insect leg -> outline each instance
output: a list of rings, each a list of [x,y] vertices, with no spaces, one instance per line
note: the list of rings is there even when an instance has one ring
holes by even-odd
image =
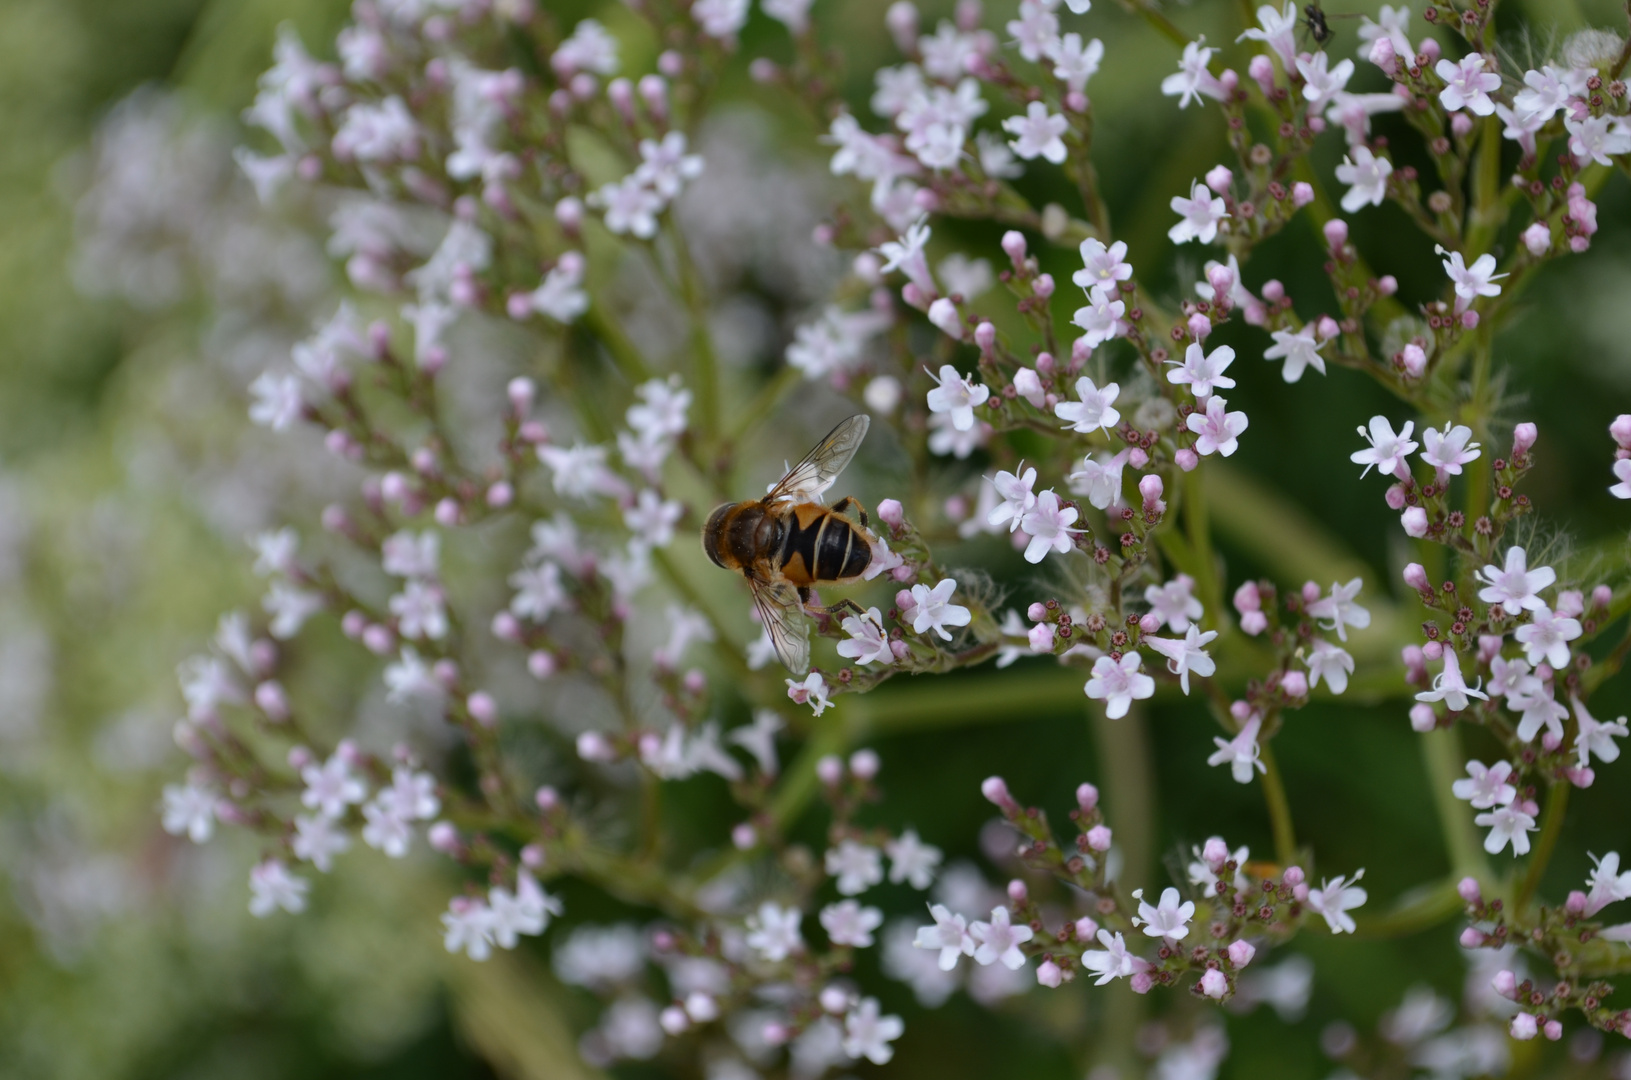
[[[870,520],[866,510],[859,500],[851,496],[846,496],[833,506],[833,510],[838,513],[847,513],[853,508],[857,514],[859,522],[863,528],[870,529]]]

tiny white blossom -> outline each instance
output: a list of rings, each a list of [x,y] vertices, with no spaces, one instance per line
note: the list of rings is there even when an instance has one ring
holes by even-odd
[[[954,914],[941,904],[930,905],[930,913],[935,921],[934,925],[919,927],[913,945],[918,948],[939,951],[938,965],[941,971],[952,971],[955,967],[959,956],[973,956],[976,948],[975,941],[969,932],[967,923],[963,916]]]
[[[1394,169],[1387,158],[1376,156],[1366,145],[1355,145],[1334,172],[1339,182],[1350,185],[1341,202],[1342,209],[1352,214],[1365,206],[1380,206],[1386,195],[1388,181]]]
[[[1576,618],[1560,615],[1543,605],[1534,611],[1528,624],[1518,627],[1514,634],[1515,640],[1525,648],[1527,661],[1535,666],[1546,660],[1555,669],[1562,669],[1568,664],[1570,655],[1569,642],[1579,638],[1583,632],[1581,623]]]
[[[166,832],[178,836],[185,834],[195,843],[204,844],[212,836],[216,819],[215,808],[218,796],[211,788],[201,784],[189,783],[185,785],[166,785],[163,790],[162,822]]]
[[[1476,809],[1487,809],[1508,804],[1517,797],[1517,789],[1510,781],[1514,771],[1511,763],[1500,761],[1488,767],[1478,760],[1469,760],[1465,767],[1469,778],[1456,780],[1452,785],[1452,792],[1456,798],[1466,800]]]
[[[1354,601],[1363,585],[1362,579],[1357,577],[1344,584],[1333,583],[1328,595],[1309,604],[1306,610],[1309,616],[1318,620],[1329,620],[1329,625],[1321,621],[1322,629],[1335,630],[1340,641],[1346,642],[1345,628],[1350,626],[1356,629],[1364,629],[1370,625],[1371,617],[1368,610]]]
[[[868,997],[863,999],[845,1015],[842,1050],[853,1059],[864,1058],[876,1065],[886,1065],[892,1058],[894,1049],[891,1043],[904,1032],[904,1023],[898,1015],[880,1015],[880,1005],[876,998]]]
[[[440,918],[444,927],[444,947],[450,953],[464,952],[473,961],[483,961],[490,958],[494,932],[492,911],[485,902],[464,897],[455,897]]]
[[[841,628],[851,637],[837,645],[837,653],[862,665],[880,662],[886,664],[893,663],[895,659],[888,634],[884,631],[881,613],[878,608],[871,608],[862,616],[846,616],[841,623]]]
[[[1140,672],[1141,660],[1136,650],[1123,655],[1119,662],[1107,656],[1101,656],[1096,659],[1089,679],[1084,688],[1087,698],[1106,701],[1106,716],[1111,719],[1119,719],[1129,711],[1132,701],[1152,697],[1155,689],[1153,678]]]
[[[1439,94],[1439,101],[1447,111],[1454,112],[1465,109],[1476,115],[1488,116],[1494,113],[1494,103],[1489,94],[1500,89],[1501,79],[1497,73],[1485,71],[1486,59],[1482,54],[1474,52],[1456,62],[1445,58],[1438,61],[1434,68],[1435,73],[1448,84]]]
[[[1126,326],[1123,320],[1126,310],[1126,302],[1121,300],[1111,284],[1093,283],[1089,289],[1088,303],[1074,312],[1072,324],[1083,330],[1081,341],[1085,348],[1092,349],[1124,334]],[[1077,271],[1078,276],[1085,272]]]
[[[1322,881],[1322,888],[1309,891],[1308,905],[1309,909],[1323,916],[1333,934],[1352,933],[1357,928],[1354,920],[1347,912],[1364,904],[1368,898],[1366,890],[1356,885],[1365,872],[1362,868],[1350,879],[1343,876]]]
[[[1446,648],[1443,652],[1443,671],[1434,679],[1431,690],[1417,693],[1416,701],[1431,703],[1442,701],[1451,712],[1462,711],[1468,707],[1470,699],[1488,700],[1488,695],[1481,690],[1481,683],[1476,687],[1468,687],[1463,679],[1457,654],[1451,649]]]
[[[819,921],[833,944],[858,948],[870,947],[874,942],[873,933],[881,924],[884,916],[878,908],[864,907],[856,900],[848,899],[825,907],[819,912]]]
[[[1414,429],[1414,421],[1407,421],[1396,435],[1393,430],[1391,423],[1386,416],[1376,415],[1370,420],[1368,428],[1360,427],[1357,432],[1371,445],[1366,449],[1353,452],[1350,456],[1351,461],[1366,466],[1361,475],[1365,477],[1374,465],[1383,475],[1397,475],[1404,466],[1405,459],[1419,447],[1410,437]]]
[[[1068,428],[1077,432],[1086,433],[1101,429],[1108,431],[1116,427],[1120,419],[1120,413],[1113,405],[1120,392],[1119,383],[1109,383],[1101,390],[1092,379],[1085,376],[1077,380],[1075,388],[1079,402],[1061,401],[1054,408],[1055,415],[1066,423]]]
[[[1181,216],[1180,222],[1169,229],[1168,234],[1173,243],[1180,244],[1196,240],[1202,243],[1211,243],[1217,236],[1219,222],[1229,218],[1224,199],[1215,195],[1201,182],[1193,181],[1189,198],[1174,196],[1170,202],[1172,210]]]
[[[1261,760],[1261,748],[1257,738],[1261,725],[1261,717],[1254,713],[1233,739],[1213,737],[1217,750],[1207,758],[1210,766],[1229,764],[1235,781],[1242,784],[1250,783],[1254,773],[1266,773],[1266,767]]]
[[[332,818],[326,815],[297,815],[294,819],[295,833],[291,840],[291,849],[297,858],[310,862],[320,871],[325,873],[331,870],[333,856],[345,852],[350,846],[350,840],[343,830],[336,827]]]
[[[1131,976],[1141,970],[1146,963],[1128,952],[1124,937],[1121,933],[1112,934],[1108,931],[1100,929],[1096,939],[1107,948],[1103,950],[1086,950],[1082,956],[1083,965],[1088,971],[1098,975],[1094,985],[1104,985],[1118,978]]]
[[[1181,641],[1157,637],[1146,637],[1143,642],[1168,659],[1168,671],[1179,676],[1183,692],[1187,695],[1189,691],[1189,676],[1191,672],[1204,677],[1215,673],[1215,663],[1204,650],[1205,646],[1218,637],[1217,631],[1201,632],[1197,626],[1190,624],[1185,639]]]
[[[1571,700],[1578,728],[1575,743],[1579,767],[1586,768],[1594,755],[1601,762],[1614,762],[1620,755],[1620,749],[1614,740],[1631,734],[1624,716],[1612,721],[1599,721],[1592,717],[1577,696]]]
[[[1074,535],[1081,530],[1070,528],[1079,516],[1079,511],[1073,506],[1062,507],[1057,494],[1050,489],[1038,496],[1035,506],[1023,516],[1020,528],[1031,537],[1024,553],[1025,560],[1034,564],[1042,561],[1050,551],[1068,553],[1074,546]]]
[[[820,716],[831,704],[825,679],[819,672],[810,672],[801,682],[790,678],[784,680],[788,688],[788,698],[796,703],[810,705],[815,716]]]
[[[1149,611],[1176,633],[1185,633],[1190,627],[1192,621],[1200,619],[1204,613],[1204,608],[1200,601],[1193,596],[1194,579],[1188,575],[1180,573],[1171,580],[1159,585],[1150,585],[1145,588],[1144,601],[1151,606]]]
[[[995,907],[989,922],[975,921],[969,926],[969,933],[978,944],[973,954],[975,961],[982,965],[989,965],[1000,962],[1010,970],[1016,970],[1025,964],[1025,956],[1019,947],[1033,938],[1034,934],[1029,925],[1012,923],[1007,907]]]
[[[1192,394],[1198,399],[1210,396],[1216,388],[1232,388],[1236,386],[1235,380],[1222,374],[1235,359],[1235,350],[1228,346],[1220,346],[1208,355],[1199,342],[1193,341],[1187,346],[1183,362],[1167,361],[1175,367],[1166,373],[1168,381],[1176,385],[1188,384]]]
[[[1527,552],[1523,547],[1515,545],[1507,550],[1503,567],[1487,564],[1475,574],[1476,579],[1486,586],[1478,592],[1478,599],[1489,604],[1499,604],[1512,615],[1524,610],[1536,612],[1546,609],[1547,605],[1538,593],[1556,582],[1556,571],[1549,567],[1540,567],[1530,570],[1527,565]]]
[[[1043,102],[1035,101],[1029,103],[1026,115],[1006,118],[1002,125],[1004,130],[1016,137],[1008,143],[1019,158],[1030,160],[1040,157],[1053,164],[1063,163],[1068,153],[1062,136],[1069,130],[1069,121],[1065,116],[1051,112]]]
[[[1180,109],[1186,108],[1190,101],[1206,97],[1221,100],[1226,96],[1222,84],[1208,69],[1209,60],[1217,50],[1203,47],[1203,38],[1188,43],[1180,60],[1178,73],[1165,77],[1161,84],[1162,94],[1168,96],[1178,96]]]
[[[1528,834],[1536,829],[1536,820],[1520,803],[1514,802],[1476,816],[1474,820],[1477,825],[1491,828],[1483,847],[1490,854],[1497,854],[1510,843],[1514,857],[1527,854],[1531,846]]]
[[[930,375],[938,385],[927,393],[927,402],[930,412],[948,414],[954,428],[959,431],[968,431],[975,426],[974,409],[987,401],[991,395],[989,389],[964,377],[951,365],[942,365],[938,376]]]
[[[946,628],[967,626],[973,618],[969,608],[951,602],[957,586],[955,579],[946,578],[941,580],[933,589],[921,584],[914,585],[911,592],[915,605],[912,619],[913,629],[916,634],[925,634],[933,630],[942,640],[951,641],[952,635]]]
[[[291,874],[281,860],[269,859],[254,866],[250,873],[251,899],[249,905],[250,913],[259,918],[264,918],[280,908],[292,914],[304,911],[309,883],[306,879]]]
[[[932,882],[943,855],[939,848],[922,842],[914,829],[907,829],[897,838],[889,841],[884,845],[891,862],[888,878],[891,883],[908,883],[912,888],[920,890],[928,888]]]
[[[316,810],[329,819],[338,819],[344,816],[348,807],[363,801],[367,795],[367,788],[363,780],[354,774],[350,764],[342,754],[337,752],[325,762],[306,764],[301,771],[301,779],[306,786],[300,797],[304,806]]]
[[[1197,436],[1193,449],[1199,454],[1205,456],[1216,453],[1224,457],[1231,456],[1238,448],[1238,437],[1249,427],[1249,417],[1242,411],[1227,412],[1227,401],[1219,396],[1207,396],[1204,411],[1191,412],[1185,419],[1185,427]]]
[[[1151,937],[1180,941],[1188,936],[1190,923],[1195,914],[1195,904],[1191,901],[1182,901],[1177,889],[1168,887],[1163,892],[1157,905],[1153,906],[1143,900],[1143,889],[1132,891],[1132,897],[1138,901],[1137,915],[1131,921],[1135,927],[1141,927],[1144,934]]]
[[[1355,661],[1347,651],[1320,638],[1315,641],[1305,662],[1309,670],[1310,686],[1317,687],[1323,677],[1331,693],[1339,695],[1345,692],[1349,678],[1355,669]]]
[[[1493,255],[1486,253],[1478,257],[1470,267],[1466,266],[1460,252],[1448,252],[1438,247],[1438,252],[1446,256],[1442,264],[1454,286],[1457,313],[1466,310],[1479,296],[1492,297],[1500,295],[1502,287],[1494,282],[1509,275],[1495,273],[1496,261]]]
[[[1481,456],[1480,444],[1469,441],[1473,434],[1469,426],[1447,424],[1442,432],[1432,428],[1425,428],[1422,434],[1423,445],[1422,460],[1439,471],[1440,475],[1461,475],[1463,465]]]
[[[1010,533],[1018,528],[1022,518],[1036,503],[1037,497],[1033,490],[1037,474],[1035,468],[1029,468],[1018,474],[1001,470],[989,482],[1002,501],[991,508],[986,517],[986,523],[994,528],[1007,522]],[[1021,461],[1020,468],[1024,467]]]
[[[285,431],[300,419],[304,406],[299,378],[291,373],[277,373],[266,371],[256,378],[249,388],[253,401],[249,411],[251,422],[275,431]]]
[[[804,945],[799,929],[802,913],[795,908],[782,906],[770,901],[760,903],[755,913],[749,915],[746,921],[747,929],[746,944],[767,961],[774,963],[783,961],[791,954],[802,950]]]
[[[837,879],[837,889],[841,895],[850,896],[857,895],[883,880],[882,858],[879,850],[875,847],[847,839],[827,851],[825,857],[825,869],[827,874]]]

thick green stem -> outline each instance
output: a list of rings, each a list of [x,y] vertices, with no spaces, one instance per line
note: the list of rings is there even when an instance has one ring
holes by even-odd
[[[1296,843],[1290,808],[1276,760],[1270,748],[1265,744],[1261,749],[1261,760],[1265,768],[1261,781],[1266,804],[1269,815],[1277,860],[1281,866],[1290,866],[1296,862]]]
[[[1513,898],[1513,915],[1521,914],[1536,892],[1555,848],[1566,812],[1572,785],[1564,780],[1552,785],[1544,812],[1544,821],[1539,839],[1535,844],[1526,872],[1518,885]]]
[[[1122,858],[1121,883],[1146,884],[1154,859],[1154,780],[1151,765],[1145,712],[1136,708],[1120,720],[1109,720],[1100,708],[1092,708],[1089,713],[1097,747],[1107,820],[1111,824]],[[1145,996],[1129,993],[1109,994],[1099,1036],[1091,1050],[1093,1067],[1108,1065],[1126,1071],[1138,1065],[1135,1038],[1145,1016]]]
[[[1421,735],[1421,746],[1429,784],[1438,814],[1446,850],[1455,878],[1470,876],[1485,884],[1493,880],[1483,852],[1480,838],[1464,806],[1453,794],[1452,785],[1464,772],[1465,758],[1458,734],[1454,729],[1440,729]]]

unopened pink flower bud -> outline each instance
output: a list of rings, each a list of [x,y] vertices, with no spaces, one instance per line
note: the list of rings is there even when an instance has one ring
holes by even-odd
[[[1250,964],[1256,953],[1256,947],[1249,942],[1242,939],[1231,943],[1226,950],[1226,954],[1236,970],[1242,969]]]
[[[1538,430],[1535,424],[1531,422],[1524,422],[1515,426],[1513,440],[1513,457],[1526,455],[1538,439]]]
[[[1207,997],[1214,1000],[1221,1000],[1228,991],[1228,982],[1226,977],[1220,970],[1213,968],[1205,971],[1200,979],[1199,984],[1202,994]]]
[[[1291,194],[1294,207],[1299,209],[1314,201],[1315,194],[1311,184],[1304,182],[1297,182],[1292,186]]]
[[[886,25],[898,49],[905,54],[914,54],[916,50],[916,39],[918,35],[918,12],[916,6],[908,0],[896,0],[887,10],[885,17]]]
[[[490,507],[496,509],[506,507],[513,501],[514,493],[513,486],[507,481],[501,481],[494,482],[488,489],[484,496],[486,504]]]
[[[1459,940],[1461,947],[1469,949],[1481,947],[1487,939],[1487,935],[1475,927],[1470,926],[1463,929],[1460,935]]]
[[[1132,976],[1129,981],[1130,987],[1136,994],[1146,994],[1154,987],[1154,977],[1147,971],[1139,971]]]
[[[685,1032],[690,1026],[690,1019],[683,1009],[676,1005],[669,1005],[659,1012],[658,1022],[663,1031],[672,1036],[677,1036]]]
[[[1481,888],[1478,881],[1470,876],[1462,878],[1458,883],[1457,888],[1458,895],[1468,904],[1476,905],[1482,902]]]
[[[1347,242],[1349,233],[1348,224],[1341,218],[1332,218],[1323,225],[1323,233],[1329,247],[1333,250],[1340,250]]]
[[[1556,1018],[1545,1022],[1542,1027],[1542,1031],[1545,1037],[1550,1041],[1559,1041],[1563,1033],[1563,1028],[1560,1022]]]
[[[948,298],[943,297],[933,301],[928,308],[929,322],[954,339],[961,340],[963,331],[962,323],[955,304]]]
[[[1028,619],[1033,622],[1041,622],[1047,618],[1047,610],[1046,605],[1040,602],[1033,602],[1028,606],[1026,614]]]
[[[568,196],[558,201],[554,208],[554,215],[558,224],[569,234],[575,234],[581,226],[585,211],[583,202],[575,197]]]
[[[1042,273],[1036,279],[1033,286],[1036,297],[1045,300],[1051,298],[1055,290],[1055,283],[1053,278],[1050,274]]]
[[[1491,984],[1496,993],[1503,997],[1510,999],[1516,995],[1518,983],[1517,977],[1513,971],[1503,968],[1492,977]]]
[[[269,680],[259,684],[255,689],[254,698],[257,706],[271,721],[280,722],[286,720],[289,714],[289,707],[285,693],[281,685],[276,680]]]
[[[528,671],[536,679],[543,680],[552,676],[557,671],[557,663],[555,657],[549,651],[540,649],[532,652],[528,655],[527,662]]]
[[[1193,471],[1199,464],[1199,455],[1191,448],[1186,447],[1178,451],[1175,455],[1175,461],[1183,472]]]
[[[903,506],[899,500],[891,498],[882,500],[878,505],[877,512],[879,519],[893,528],[898,528],[904,523],[904,517]]]
[[[1271,279],[1263,285],[1261,292],[1264,300],[1277,304],[1285,298],[1285,290],[1283,284],[1277,279]]]
[[[1075,933],[1079,941],[1090,942],[1094,940],[1099,930],[1099,924],[1090,916],[1084,916],[1077,919],[1074,924]]]
[[[1132,447],[1128,452],[1128,464],[1135,469],[1141,469],[1146,467],[1149,463],[1149,455],[1140,447]],[[1162,512],[1166,508],[1162,503]]]
[[[1083,814],[1091,813],[1097,807],[1100,796],[1099,792],[1095,785],[1084,782],[1078,786],[1075,793],[1078,807]]]
[[[1228,194],[1232,183],[1232,171],[1224,165],[1220,164],[1215,166],[1205,174],[1204,180],[1208,188],[1218,195],[1224,196]]]
[[[1532,1039],[1536,1036],[1538,1029],[1536,1017],[1528,1013],[1521,1012],[1512,1018],[1509,1028],[1511,1037],[1520,1041],[1527,1041]]]
[[[552,812],[560,806],[560,799],[558,791],[552,786],[544,785],[537,789],[534,796],[535,803],[539,810],[547,814]]]
[[[1013,384],[1016,394],[1037,408],[1044,408],[1045,394],[1037,371],[1022,366],[1014,375]],[[985,322],[982,327],[991,325]],[[982,345],[982,349],[989,348]]]
[[[1308,681],[1306,675],[1302,672],[1294,670],[1285,673],[1281,680],[1281,686],[1286,695],[1292,698],[1301,698],[1308,695]]]
[[[1056,637],[1056,630],[1052,623],[1040,622],[1030,628],[1027,635],[1030,649],[1035,653],[1051,653],[1054,649]]]
[[[1412,562],[1404,568],[1403,577],[1405,583],[1419,592],[1428,592],[1432,590],[1431,582],[1424,567],[1418,563]]]
[[[1166,487],[1155,472],[1138,480],[1138,493],[1143,499],[1143,509],[1158,514],[1166,510],[1166,502],[1161,501],[1161,494],[1165,493]]]
[[[1005,782],[1000,776],[991,776],[981,783],[981,792],[984,797],[1006,813],[1017,810],[1019,806],[1013,799]]]
[[[1272,60],[1265,54],[1260,53],[1253,56],[1248,65],[1248,75],[1257,82],[1264,95],[1273,95],[1275,91],[1275,69]]]
[[[1085,837],[1089,848],[1094,851],[1100,853],[1108,852],[1112,844],[1112,829],[1100,823],[1088,830]]]
[[[1453,135],[1458,138],[1464,138],[1471,132],[1473,124],[1472,117],[1463,112],[1457,112],[1451,115],[1451,130]]]
[[[1401,484],[1393,484],[1385,491],[1384,500],[1389,509],[1400,511],[1408,504],[1408,494]]]
[[[1369,61],[1390,76],[1394,74],[1397,64],[1396,51],[1390,38],[1385,34],[1376,38],[1372,43],[1368,56]]]
[[[1432,661],[1437,661],[1442,658],[1444,647],[1442,642],[1436,641],[1431,641],[1424,644],[1421,648],[1424,659]]]
[[[1328,315],[1321,315],[1316,323],[1316,334],[1322,340],[1329,340],[1338,336],[1341,332],[1339,324]]]
[[[1007,883],[1006,892],[1011,902],[1017,905],[1025,905],[1028,901],[1028,889],[1024,881],[1017,879],[1012,879]]]
[[[1574,890],[1567,895],[1565,902],[1565,910],[1572,915],[1581,916],[1585,914],[1587,906],[1587,897],[1582,891]]]
[[[1538,257],[1546,253],[1552,245],[1552,237],[1550,228],[1545,222],[1537,221],[1526,228],[1521,235],[1521,239],[1525,246],[1532,256]]]
[[[1409,711],[1409,718],[1412,729],[1419,733],[1425,733],[1433,730],[1436,725],[1436,716],[1431,705],[1424,703],[1416,703]]]
[[[1592,604],[1594,609],[1606,609],[1611,604],[1613,595],[1611,587],[1605,584],[1600,584],[1592,590]]]
[[[850,1008],[854,996],[845,988],[835,985],[829,985],[822,989],[818,997],[819,1004],[824,1011],[830,1014],[837,1015],[844,1013]]]
[[[1220,837],[1214,836],[1206,840],[1202,850],[1202,858],[1214,875],[1221,873],[1231,854],[1226,842]]]
[[[1307,580],[1303,584],[1300,591],[1301,597],[1305,605],[1314,603],[1320,599],[1322,591],[1319,585],[1315,582],[1311,580]]]
[[[371,624],[365,628],[362,634],[362,642],[367,649],[376,655],[385,655],[395,650],[395,635],[390,628],[379,624]]]
[[[1285,870],[1282,876],[1283,883],[1294,888],[1305,883],[1306,879],[1306,874],[1300,866],[1293,865]]]
[[[446,854],[452,854],[458,850],[459,844],[459,838],[457,828],[449,821],[437,821],[431,825],[427,831],[427,839],[433,849]]]
[[[974,342],[983,354],[990,354],[996,340],[996,328],[990,321],[981,321],[974,330]]]
[[[462,516],[462,509],[457,501],[451,497],[445,497],[436,504],[433,516],[438,523],[445,527],[452,527],[460,523]]]
[[[498,714],[496,702],[490,694],[484,691],[476,691],[469,696],[466,703],[471,716],[483,727],[492,727],[496,722]]]
[[[1401,516],[1401,523],[1406,534],[1414,538],[1424,537],[1427,533],[1429,523],[1426,511],[1421,507],[1408,507]]]
[[[1153,613],[1147,613],[1140,618],[1139,623],[1140,630],[1146,634],[1154,634],[1160,629],[1162,622],[1160,616]]]
[[[1475,329],[1479,323],[1479,316],[1477,312],[1473,310],[1468,310],[1461,313],[1460,320],[1462,327],[1467,330]]]
[[[1212,324],[1207,315],[1197,312],[1189,316],[1187,323],[1187,328],[1191,337],[1198,341],[1203,341],[1211,334]]]
[[[757,843],[757,831],[751,823],[743,822],[733,827],[731,834],[732,845],[738,850],[745,851],[751,850]]]
[[[1412,378],[1419,378],[1425,373],[1427,358],[1425,351],[1416,343],[1412,342],[1405,345],[1401,352],[1401,359],[1405,373]]]
[[[1027,253],[1027,243],[1023,234],[1016,230],[1008,230],[1001,239],[1001,246],[1004,252],[1008,255],[1016,270],[1023,271]]]
[[[817,776],[821,783],[829,787],[837,786],[842,780],[844,775],[844,766],[841,758],[836,755],[830,754],[824,756],[818,760],[816,767]]]
[[[611,761],[614,756],[614,751],[609,741],[600,732],[590,731],[579,734],[576,741],[576,749],[580,758],[586,762],[603,763]]]
[[[852,754],[849,760],[850,771],[856,778],[864,781],[873,779],[881,769],[881,761],[877,753],[871,749],[863,748]]]
[[[1036,978],[1039,985],[1049,988],[1056,988],[1060,986],[1063,980],[1063,973],[1059,966],[1052,960],[1047,960],[1037,967]]]
[[[1418,56],[1424,58],[1426,62],[1423,66],[1431,66],[1440,58],[1442,51],[1440,44],[1434,38],[1423,38],[1417,48]]]

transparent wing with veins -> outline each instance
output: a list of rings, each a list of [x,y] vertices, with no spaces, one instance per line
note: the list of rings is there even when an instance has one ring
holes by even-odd
[[[841,422],[803,459],[791,468],[769,491],[763,501],[767,503],[784,500],[806,502],[822,502],[822,496],[852,459],[864,439],[870,425],[869,415],[858,414]]]
[[[749,582],[755,607],[778,658],[785,667],[795,674],[804,675],[809,666],[809,626],[803,615],[803,606],[794,587],[786,582],[767,582],[750,578]]]

